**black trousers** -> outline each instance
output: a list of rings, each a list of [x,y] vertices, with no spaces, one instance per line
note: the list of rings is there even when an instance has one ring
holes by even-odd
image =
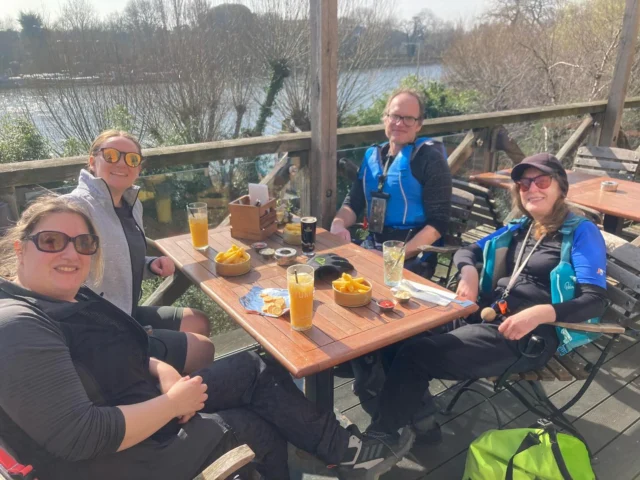
[[[254,352],[246,352],[229,357],[193,374],[202,376],[208,387],[208,398],[203,412],[211,414],[232,433],[232,440],[224,446],[225,451],[245,443],[249,445],[255,453],[259,471],[268,479],[287,480],[289,476],[287,462],[287,442],[315,455],[328,464],[339,464],[347,449],[349,433],[341,427],[332,411],[326,412],[320,411],[315,404],[306,399],[294,383],[286,370],[274,361],[266,363]],[[203,469],[220,455],[220,449],[216,450]]]
[[[463,380],[476,379],[499,375],[516,363],[514,372],[523,372],[544,366],[557,349],[558,341],[554,327],[549,325],[540,326],[532,332],[544,340],[544,350],[539,356],[532,358],[521,356],[522,346],[526,344],[531,334],[518,341],[507,340],[498,330],[498,324],[481,323],[479,314],[474,314],[467,320],[458,320],[451,325],[448,332],[411,339],[402,344],[392,362],[379,398],[379,410],[375,427],[390,432],[413,422],[416,415],[423,416],[436,413],[437,409],[428,389],[431,379]]]

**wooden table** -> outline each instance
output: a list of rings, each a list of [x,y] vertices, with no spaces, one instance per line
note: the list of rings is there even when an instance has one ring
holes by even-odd
[[[273,356],[297,378],[305,377],[305,394],[324,407],[333,408],[333,367],[347,361],[444,324],[473,312],[479,308],[474,304],[464,307],[454,301],[445,307],[412,300],[405,306],[399,305],[392,313],[382,314],[373,301],[367,306],[356,308],[344,308],[334,303],[331,282],[317,282],[315,287],[313,327],[305,333],[291,330],[288,317],[274,318],[247,313],[238,300],[254,286],[286,288],[286,267],[277,266],[274,260],[266,261],[250,249],[252,269],[248,274],[237,277],[221,277],[216,275],[213,260],[217,252],[225,250],[234,243],[248,248],[252,242],[232,239],[229,226],[209,230],[209,249],[202,254],[192,247],[189,234],[157,240],[157,247],[173,260],[178,268],[220,306]],[[344,241],[324,230],[317,229],[316,254],[334,252],[350,260],[359,274],[372,282],[374,300],[390,296],[389,287],[384,285],[381,256]],[[286,246],[279,232],[266,240],[270,248]],[[404,278],[437,287],[438,286],[406,270]],[[307,258],[300,256],[299,263],[304,263]]]
[[[582,172],[567,171],[569,183],[569,190],[567,198],[571,202],[594,209],[604,214],[603,226],[605,231],[617,235],[622,230],[625,219],[640,221],[640,184],[626,180],[612,179],[608,177],[598,177]],[[513,185],[510,175],[510,170],[502,170],[497,172],[490,172],[471,176],[470,180],[486,186],[508,189]],[[618,190],[614,192],[602,192],[600,188],[601,181],[614,180],[618,183]]]
[[[573,202],[599,211],[604,213],[603,230],[617,235],[622,230],[625,219],[636,221],[640,221],[640,183],[618,179],[614,179],[618,184],[617,192],[602,192],[601,187],[601,181],[613,180],[609,177],[595,177],[570,187],[567,199]]]

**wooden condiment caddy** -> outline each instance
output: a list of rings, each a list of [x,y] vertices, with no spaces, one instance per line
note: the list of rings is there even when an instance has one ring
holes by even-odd
[[[257,206],[251,205],[249,195],[245,195],[229,203],[229,207],[231,230],[231,236],[234,238],[252,240],[257,241],[264,240],[277,231],[276,218],[276,199],[271,199],[263,205]]]

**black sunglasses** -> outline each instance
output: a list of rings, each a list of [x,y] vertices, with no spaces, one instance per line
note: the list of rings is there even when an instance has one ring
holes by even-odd
[[[70,237],[63,232],[53,231],[42,231],[38,233],[27,237],[27,239],[31,240],[39,251],[50,253],[57,253],[63,251],[67,246],[69,242],[72,242],[77,253],[84,255],[94,255],[97,251],[99,247],[99,236],[92,234],[81,234],[74,237]]]
[[[124,156],[124,160],[127,165],[132,168],[136,168],[141,164],[142,160],[142,155],[136,152],[122,152],[114,148],[101,148],[99,151],[101,152],[102,156],[107,163],[114,164],[118,162],[122,156]]]
[[[530,188],[532,183],[535,183],[536,187],[543,190],[548,188],[551,184],[552,176],[549,174],[543,174],[538,176],[530,178],[526,177],[521,177],[518,181],[514,182],[518,185],[521,192],[527,192]]]
[[[405,126],[410,127],[414,126],[419,119],[415,117],[409,116],[402,116],[394,114],[388,114],[388,113],[384,116],[389,119],[393,124],[398,124],[401,120]]]

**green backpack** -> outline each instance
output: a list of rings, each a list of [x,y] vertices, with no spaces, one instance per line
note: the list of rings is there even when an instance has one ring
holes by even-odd
[[[545,421],[541,421],[542,428],[536,429],[527,428],[519,429],[489,430],[473,441],[468,450],[463,480],[592,480],[596,477],[591,467],[588,450],[581,440],[571,435],[557,432],[555,426]]]

